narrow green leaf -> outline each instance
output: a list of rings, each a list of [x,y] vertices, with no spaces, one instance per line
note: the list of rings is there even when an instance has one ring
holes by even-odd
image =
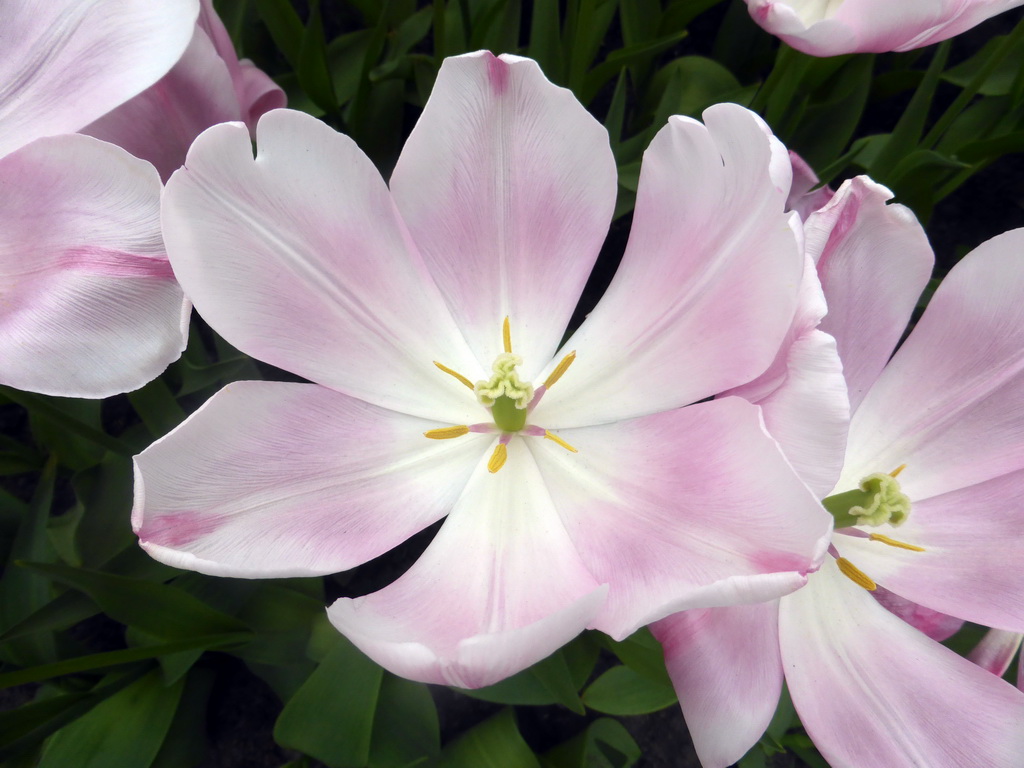
[[[91,596],[106,614],[123,623],[169,640],[188,639],[195,636],[249,631],[246,625],[233,617],[212,608],[191,595],[171,585],[155,583],[86,569],[54,564],[22,563],[25,568]]]
[[[129,402],[153,437],[160,438],[176,427],[184,420],[186,415],[163,379],[157,378],[138,390],[128,393]]]
[[[383,671],[340,634],[336,645],[305,683],[288,702],[279,716],[274,729],[274,739],[283,746],[302,751],[334,768],[358,768],[368,763],[374,717],[377,706]]]
[[[655,682],[626,666],[614,667],[603,674],[583,692],[583,701],[587,707],[606,714],[617,715],[635,715],[648,714],[675,704],[677,700],[674,689],[670,686]]]
[[[150,768],[170,727],[184,686],[183,680],[171,687],[164,687],[158,673],[154,671],[97,705],[88,713],[55,734],[45,747],[39,768],[112,768]]]
[[[305,31],[301,20],[289,0],[256,0],[257,9],[278,48],[291,65],[293,69],[297,69]]]
[[[642,628],[621,642],[606,638],[606,643],[608,647],[623,663],[634,671],[652,681],[670,687],[672,684],[665,666],[663,649],[647,628]]]
[[[623,67],[646,61],[676,44],[686,36],[687,32],[683,30],[640,44],[619,49],[610,53],[604,61],[593,68],[586,76],[581,91],[581,101],[586,104],[590,103],[607,81],[616,75]]]
[[[153,761],[150,768],[195,768],[199,766],[205,752],[206,744],[206,713],[208,700],[216,677],[211,671],[196,669],[186,679],[180,702],[161,749]]]
[[[642,755],[641,750],[624,726],[617,721],[609,718],[602,718],[593,722],[581,733],[547,752],[542,758],[543,768],[629,768],[635,765]]]
[[[316,105],[328,113],[337,112],[338,105],[328,60],[319,0],[313,0],[310,6],[309,18],[302,37],[295,69],[300,84]]]
[[[624,68],[619,74],[613,94],[604,123],[608,131],[611,144],[614,148],[620,141],[625,125],[626,93],[626,72]]]
[[[250,636],[246,633],[233,633],[198,637],[187,640],[93,654],[64,660],[49,664],[36,666],[8,673],[0,674],[0,689],[41,681],[64,675],[101,670],[189,650],[221,648],[245,642]]]
[[[65,441],[68,432],[81,437],[101,447],[119,454],[130,457],[136,452],[121,441],[92,426],[81,419],[68,413],[63,406],[68,405],[60,398],[51,398],[19,391],[0,386],[0,396],[25,408],[31,413],[43,416],[65,431]],[[68,401],[77,403],[81,401]]]
[[[530,40],[527,52],[528,56],[536,60],[549,79],[556,83],[566,85],[568,74],[565,65],[566,58],[563,50],[559,4],[558,0],[535,0],[531,19]]]
[[[444,749],[436,768],[541,768],[539,761],[519,734],[512,709],[507,709],[466,732]]]

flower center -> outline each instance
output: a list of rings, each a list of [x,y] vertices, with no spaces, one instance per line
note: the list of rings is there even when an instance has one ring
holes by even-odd
[[[896,478],[904,470],[906,465],[902,465],[889,473],[873,473],[862,479],[856,489],[831,496],[823,500],[822,504],[834,517],[834,526],[838,533],[882,543],[895,548],[916,552],[926,551],[923,547],[897,540],[878,533],[867,533],[859,530],[853,526],[877,526],[888,524],[897,527],[907,520],[911,509],[911,499],[903,493]],[[845,558],[832,546],[829,551],[835,558],[841,572],[864,589],[873,591],[878,587],[874,581]]]
[[[478,402],[490,411],[492,422],[469,425],[458,425],[426,431],[423,436],[432,439],[448,439],[460,437],[471,432],[482,433],[500,432],[500,438],[487,465],[492,474],[501,469],[507,458],[507,445],[515,434],[549,439],[571,452],[576,453],[576,449],[560,437],[541,427],[527,424],[528,417],[546,392],[567,370],[575,358],[575,352],[566,355],[541,386],[534,389],[532,384],[520,381],[516,368],[522,363],[522,358],[512,353],[510,323],[506,316],[503,325],[503,353],[498,355],[493,364],[491,378],[473,383],[466,377],[436,361],[435,366],[472,390]]]

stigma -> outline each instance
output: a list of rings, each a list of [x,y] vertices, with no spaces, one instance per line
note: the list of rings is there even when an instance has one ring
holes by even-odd
[[[577,449],[560,437],[542,427],[528,423],[529,414],[536,406],[546,391],[562,377],[575,359],[575,352],[571,352],[563,358],[541,386],[537,387],[520,379],[517,369],[523,362],[521,357],[513,353],[510,322],[506,316],[502,329],[503,352],[497,356],[492,364],[492,374],[490,378],[473,383],[470,379],[439,362],[433,361],[436,367],[472,391],[478,403],[490,412],[491,421],[472,425],[457,425],[429,430],[423,434],[426,438],[438,440],[457,438],[470,433],[499,433],[499,438],[486,467],[491,474],[499,471],[506,462],[508,454],[507,445],[514,436],[541,437],[552,441],[571,453],[578,453]]]

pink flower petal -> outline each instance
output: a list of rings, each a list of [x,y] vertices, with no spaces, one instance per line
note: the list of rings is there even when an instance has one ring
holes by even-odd
[[[1007,232],[979,246],[951,271],[937,291],[920,322],[875,383],[852,422],[846,467],[839,488],[845,491],[871,472],[889,471],[905,463],[908,469],[899,477],[904,491],[914,502],[1024,469],[1024,422],[1013,416],[1024,411],[1024,263],[1019,257],[1024,247],[1024,229]],[[978,491],[979,500],[991,491]]]
[[[598,581],[610,583],[609,598],[593,626],[620,639],[646,624],[683,609],[732,605],[768,600],[799,588],[824,554],[832,522],[803,483],[799,481],[764,428],[757,408],[738,398],[728,398],[611,425],[562,431],[560,435],[580,451],[572,455],[546,439],[529,442],[554,502],[584,563]]]
[[[792,183],[786,205],[787,210],[797,211],[802,221],[806,221],[810,214],[823,207],[832,199],[834,192],[829,185],[819,186],[820,180],[810,166],[797,153],[790,150],[789,155],[792,166]]]
[[[1004,630],[990,629],[968,656],[970,660],[996,676],[1003,677],[1021,647],[1024,634],[1017,632],[1011,632]]]
[[[615,204],[616,170],[606,131],[567,90],[550,84],[534,61],[507,55],[496,57],[485,51],[445,59],[424,111],[405,146],[391,180],[395,201],[469,344],[486,370],[502,350],[501,324],[505,316],[511,317],[514,351],[523,357],[523,380],[531,380],[555,352],[603,242]]]
[[[521,438],[509,442],[507,463],[496,475],[486,471],[485,461],[478,464],[464,492],[429,548],[407,573],[381,591],[357,599],[340,599],[327,610],[332,623],[369,656],[392,672],[416,680],[473,688],[491,684],[546,657],[592,622],[606,591],[591,576],[579,558],[553,506],[538,469]]]
[[[464,386],[432,365],[437,360],[475,381],[486,374],[465,344],[423,262],[411,243],[378,171],[353,142],[306,114],[278,109],[262,117],[258,129],[258,157],[254,162],[248,131],[240,124],[215,125],[196,140],[183,167],[168,182],[163,201],[163,223],[169,256],[180,281],[204,318],[231,343],[254,357],[376,405],[455,424],[482,421],[487,413]]]
[[[898,4],[882,0],[787,0],[746,0],[752,18],[766,30],[776,35],[796,49],[815,56],[830,56],[859,52],[906,51],[948,39],[975,26],[988,18],[1020,5],[1023,0],[902,0]]]
[[[132,522],[143,547],[160,562],[209,574],[252,578],[316,575],[345,570],[380,555],[445,515],[458,497],[478,459],[493,438],[471,434],[455,440],[429,441],[422,433],[437,425],[373,406],[316,385],[240,381],[226,386],[181,426],[136,457],[136,496]]]
[[[898,617],[934,640],[941,642],[951,637],[962,628],[964,621],[955,617],[930,609],[906,599],[879,585],[871,594],[881,605]]]
[[[911,211],[902,205],[885,203],[893,196],[889,190],[861,175],[845,182],[827,205],[809,217],[805,226],[808,251],[816,261],[829,310],[819,327],[836,339],[849,391],[851,410],[855,411],[889,359],[906,326],[931,273],[934,259],[927,237]]]
[[[198,26],[191,42],[180,60],[160,81],[83,129],[83,133],[117,144],[133,154],[154,164],[164,180],[185,161],[186,154],[193,140],[205,129],[218,123],[241,119],[242,115],[227,67],[216,51],[208,36]]]
[[[763,735],[777,708],[783,680],[778,631],[778,601],[768,603],[680,612],[652,625],[651,630],[664,647],[666,665],[673,682],[695,749],[704,768],[726,768],[741,758]]]
[[[782,600],[779,620],[782,657],[791,696],[805,728],[826,760],[833,766],[884,766],[888,768],[961,768],[974,765],[990,768],[1016,768],[1024,751],[1024,694],[920,633],[880,606],[869,593],[842,576],[831,560],[810,578],[807,586]]]
[[[536,420],[550,428],[587,426],[661,411],[699,400],[751,380],[763,372],[772,361],[793,318],[804,260],[784,209],[790,164],[784,149],[754,113],[728,103],[705,111],[706,126],[687,118],[675,117],[660,131],[645,154],[631,236],[621,266],[604,298],[565,347],[578,351],[574,365],[539,405]]]
[[[863,539],[837,535],[835,542],[840,551],[873,579],[902,597],[937,611],[988,626],[1024,631],[1024,525],[1024,516],[1020,511],[1024,502],[1024,469],[966,488],[922,500],[913,499],[911,515],[898,529],[888,525],[870,530],[925,548],[925,552],[906,551]],[[900,477],[913,471],[910,466]]]
[[[198,11],[198,0],[47,0],[43,2],[5,2],[3,9],[3,22],[0,26],[0,84],[0,157],[39,137],[74,132],[143,90],[167,72],[189,44]]]
[[[38,140],[0,159],[0,355],[0,382],[15,388],[60,396],[98,398],[136,389],[160,374],[184,350],[191,310],[173,276],[165,254],[159,228],[160,181],[152,167],[116,147],[84,136],[67,135]]]
[[[819,498],[825,497],[834,486],[843,466],[849,420],[849,405],[843,369],[833,337],[816,329],[827,310],[813,262],[808,256],[805,263],[797,312],[774,361],[764,373],[752,381],[721,394],[741,397],[761,407],[768,431],[779,443],[797,473]]]

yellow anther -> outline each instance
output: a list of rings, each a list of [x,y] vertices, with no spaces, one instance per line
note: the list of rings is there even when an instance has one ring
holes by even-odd
[[[489,461],[487,466],[490,473],[496,473],[503,467],[507,459],[507,446],[503,443],[499,443],[495,448]]]
[[[841,557],[836,559],[836,563],[842,573],[859,586],[869,591],[875,591],[878,585],[869,577],[857,568],[847,559]]]
[[[895,478],[906,468],[907,464],[901,464],[901,465],[889,473],[890,477]]]
[[[562,359],[554,370],[547,378],[544,383],[544,387],[548,389],[556,383],[568,369],[576,357],[576,352],[572,351]]]
[[[474,384],[469,379],[444,365],[434,360],[434,365],[442,371],[452,376],[462,383],[471,390],[474,390]]]
[[[510,322],[508,317],[506,316],[503,323],[503,345],[505,353],[511,353],[512,351],[510,327]]]
[[[545,431],[544,437],[554,442],[565,449],[573,453],[577,453],[578,450],[560,437],[549,431]]]
[[[877,541],[890,546],[907,550],[919,552],[925,552],[925,548],[897,540],[891,538],[887,536],[875,533],[871,533],[868,538],[873,541]]]
[[[430,430],[424,433],[425,437],[438,440],[456,438],[467,434],[470,430],[468,426],[464,425],[458,425],[449,427]]]

